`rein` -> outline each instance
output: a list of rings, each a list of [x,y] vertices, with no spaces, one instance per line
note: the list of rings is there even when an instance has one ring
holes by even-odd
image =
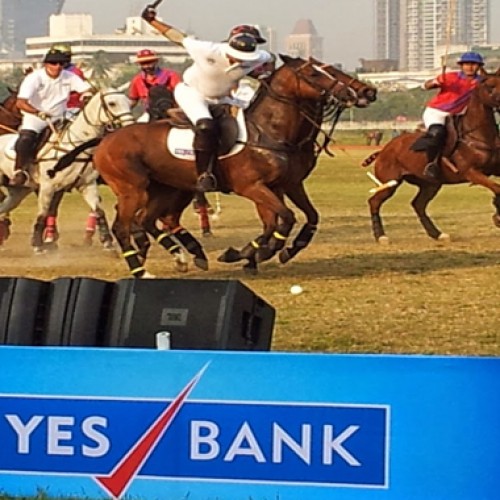
[[[298,110],[299,115],[312,125],[308,134],[297,144],[288,144],[284,145],[280,141],[278,147],[270,146],[265,146],[260,142],[256,144],[246,143],[249,146],[267,150],[284,151],[295,150],[299,149],[313,139],[317,147],[314,154],[317,156],[323,151],[328,151],[327,146],[332,140],[334,129],[345,106],[336,96],[336,90],[339,85],[343,88],[345,87],[352,91],[348,86],[328,73],[320,67],[307,62],[296,69],[291,68],[298,81],[302,80],[317,91],[323,99],[323,102],[315,103],[319,108],[313,109],[308,109],[306,105],[297,101],[293,98],[285,97],[277,93],[272,87],[272,81],[263,80],[261,83],[267,92],[268,97],[276,101],[292,107]],[[301,73],[302,69],[310,65],[332,80],[331,86],[326,89],[318,85]],[[330,130],[327,132],[322,128],[322,124],[331,119],[325,120],[324,115],[326,114],[332,118]],[[325,136],[321,145],[316,138],[318,132]],[[252,121],[251,122],[260,133],[265,132]],[[325,100],[330,100],[329,104]],[[326,113],[325,108],[329,110]]]

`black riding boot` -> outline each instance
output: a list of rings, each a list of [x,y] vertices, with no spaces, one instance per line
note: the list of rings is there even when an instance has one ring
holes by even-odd
[[[426,151],[428,162],[424,169],[423,173],[428,177],[434,179],[438,179],[440,175],[439,159],[446,140],[446,129],[444,125],[436,124],[430,126],[426,135],[429,137],[430,141]]]
[[[16,153],[16,157],[14,169],[14,175],[9,185],[16,186],[23,186],[29,178],[28,170],[34,159],[36,150],[38,133],[30,130],[21,130],[20,132],[14,148]]]
[[[214,119],[199,119],[195,126],[194,148],[197,172],[199,176],[197,184],[197,190],[202,192],[217,191],[217,181],[212,171],[214,162],[217,156],[217,127]]]

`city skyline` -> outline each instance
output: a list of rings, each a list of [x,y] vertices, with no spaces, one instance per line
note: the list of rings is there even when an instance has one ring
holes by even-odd
[[[323,52],[326,61],[332,63],[341,62],[348,70],[359,66],[359,58],[375,58],[375,0],[332,0],[328,2],[321,0],[272,0],[272,9],[268,0],[255,0],[245,5],[244,10],[237,9],[226,0],[201,1],[191,4],[190,0],[164,0],[159,9],[159,14],[168,22],[179,28],[192,30],[201,38],[212,40],[222,39],[226,36],[228,28],[236,24],[248,23],[271,27],[276,30],[280,50],[285,51],[285,37],[291,33],[297,21],[301,19],[310,19],[323,39]],[[112,29],[121,22],[119,16],[139,15],[147,2],[136,0],[66,0],[63,13],[88,12],[93,14],[95,30],[101,32]],[[500,0],[491,0],[491,41],[500,44]]]

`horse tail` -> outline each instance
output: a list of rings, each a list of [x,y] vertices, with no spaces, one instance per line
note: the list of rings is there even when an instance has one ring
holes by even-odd
[[[362,167],[367,167],[377,158],[381,151],[376,151],[366,158],[361,164]]]
[[[48,170],[47,173],[48,177],[52,179],[55,177],[56,173],[61,171],[67,168],[74,162],[78,155],[84,151],[89,148],[96,147],[101,142],[102,138],[94,138],[78,146],[72,151],[61,158],[53,168]]]

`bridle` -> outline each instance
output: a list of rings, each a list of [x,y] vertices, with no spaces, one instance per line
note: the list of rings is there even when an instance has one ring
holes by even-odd
[[[87,106],[84,106],[81,113],[86,123],[93,127],[99,127],[106,124],[110,128],[114,129],[135,121],[130,110],[119,114],[113,113],[106,101],[107,97],[115,95],[123,95],[123,93],[116,90],[110,91],[99,91],[100,105],[97,115],[99,120],[96,124],[89,119]],[[104,113],[104,118],[100,118],[102,113]]]

